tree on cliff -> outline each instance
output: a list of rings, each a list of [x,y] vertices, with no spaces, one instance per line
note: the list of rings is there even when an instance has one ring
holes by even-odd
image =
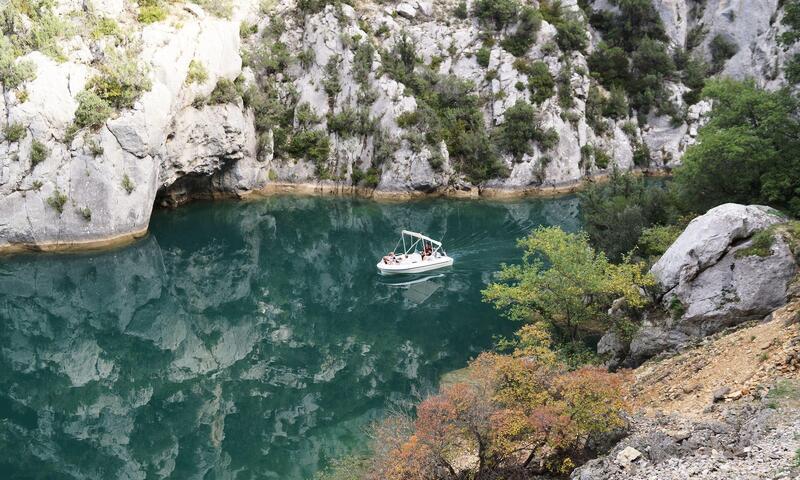
[[[708,84],[703,93],[715,102],[709,123],[701,129],[698,143],[687,150],[683,160],[683,166],[676,172],[675,185],[683,207],[688,210],[701,212],[723,203],[732,202],[745,204],[765,203],[800,216],[800,103],[788,89],[772,92],[760,89],[751,81],[718,80]]]
[[[402,415],[391,417],[377,426],[375,432],[375,456],[364,478],[393,480],[408,479],[508,478],[527,473],[568,474],[576,465],[591,437],[615,430],[625,425],[622,415],[625,405],[622,396],[622,377],[591,366],[569,372],[561,364],[541,362],[524,357],[484,353],[469,365],[465,382],[444,387],[440,393],[429,397],[418,405],[416,421]]]
[[[589,244],[588,236],[584,233],[567,233],[557,227],[540,227],[518,243],[524,250],[523,263],[519,265],[503,265],[498,277],[499,282],[491,284],[484,292],[484,299],[504,311],[512,319],[526,322],[543,323],[552,329],[557,340],[572,342],[578,341],[582,333],[605,331],[610,320],[606,313],[614,300],[623,296],[630,307],[641,307],[647,302],[640,289],[654,284],[652,278],[644,274],[642,265],[624,261],[619,264],[612,264],[604,253],[595,251]]]

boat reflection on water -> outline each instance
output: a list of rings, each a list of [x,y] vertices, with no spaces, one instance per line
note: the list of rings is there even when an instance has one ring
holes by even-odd
[[[382,277],[379,283],[388,287],[402,290],[403,297],[409,302],[415,305],[419,305],[423,303],[428,299],[443,286],[443,281],[445,277],[445,273],[440,273],[433,275],[406,275],[400,280],[395,277]],[[446,270],[452,270],[451,267]]]

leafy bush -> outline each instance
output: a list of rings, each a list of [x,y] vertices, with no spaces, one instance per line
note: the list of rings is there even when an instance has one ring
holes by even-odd
[[[786,27],[786,31],[780,35],[779,40],[783,45],[787,46],[791,45],[800,40],[800,0],[787,0],[783,2],[784,15],[781,21],[782,25]]]
[[[556,41],[561,50],[565,52],[577,51],[584,52],[588,48],[589,39],[586,26],[583,21],[576,17],[570,17],[556,25],[557,32]]]
[[[97,128],[103,125],[108,118],[113,114],[113,108],[103,99],[98,96],[95,92],[86,90],[79,93],[76,97],[78,104],[75,114],[74,124],[79,128],[89,127],[93,128]]]
[[[16,61],[16,57],[19,52],[8,38],[4,36],[0,36],[0,80],[6,88],[11,89],[16,88],[26,81],[33,80],[36,75],[35,65],[29,61]]]
[[[208,78],[208,74],[206,69],[202,62],[193,59],[190,63],[188,69],[187,76],[185,82],[187,84],[201,84],[205,83]]]
[[[454,10],[454,15],[458,18],[464,20],[468,18],[469,14],[467,5],[466,1],[461,0],[457,5]]]
[[[597,79],[600,83],[608,88],[616,85],[620,85],[624,86],[628,84],[630,77],[630,62],[627,54],[621,47],[610,47],[606,42],[601,42],[595,50],[587,59],[587,63],[593,77]]]
[[[92,212],[90,208],[88,207],[85,207],[78,209],[78,212],[82,217],[85,221],[90,222],[92,218]]]
[[[485,68],[489,66],[491,53],[491,50],[485,46],[483,46],[476,52],[476,60],[479,65]]]
[[[56,210],[60,215],[63,213],[64,207],[68,199],[68,197],[57,189],[56,189],[52,195],[47,199],[47,204],[52,208]]]
[[[515,21],[519,12],[521,6],[518,0],[476,0],[473,5],[473,12],[476,17],[481,20],[484,24],[493,25],[496,30],[501,30]]]
[[[717,34],[712,40],[709,45],[709,49],[712,57],[712,73],[720,72],[724,67],[725,62],[736,54],[739,48],[731,41],[721,34]]]
[[[122,188],[125,190],[128,195],[130,195],[135,189],[135,185],[128,175],[124,173],[121,183]]]
[[[585,367],[573,372],[556,363],[488,353],[484,353],[470,363],[463,382],[445,386],[439,394],[428,397],[417,406],[415,421],[404,415],[394,415],[374,427],[374,456],[362,470],[359,478],[393,480],[424,478],[456,478],[455,473],[442,476],[441,472],[455,472],[457,459],[466,449],[476,457],[476,462],[461,473],[467,478],[526,478],[538,471],[560,476],[569,474],[586,455],[591,438],[608,435],[625,425],[622,377],[597,368]]]
[[[135,102],[142,94],[150,89],[152,84],[148,77],[146,68],[140,65],[134,52],[128,51],[122,54],[109,53],[105,64],[100,67],[100,75],[90,79],[86,86],[86,90],[91,90],[100,98],[116,109],[132,108]]]
[[[287,152],[297,158],[303,158],[315,162],[318,166],[328,159],[330,152],[330,145],[328,136],[324,131],[318,130],[304,130],[293,135],[291,141],[288,146]]]
[[[167,17],[167,11],[161,0],[138,0],[139,6],[139,10],[138,19],[140,23],[149,24],[165,20]]]
[[[208,99],[208,104],[215,105],[233,103],[237,102],[240,97],[240,94],[234,82],[225,78],[220,78]]]
[[[618,13],[612,13],[608,11],[593,12],[590,16],[590,23],[604,34],[604,38],[609,44],[623,48],[626,52],[632,52],[638,49],[641,41],[647,39],[664,42],[668,40],[664,26],[659,13],[653,5],[652,0],[619,0],[614,2],[617,6]]]
[[[352,137],[358,135],[368,135],[374,131],[377,122],[369,117],[369,109],[357,109],[346,108],[337,114],[328,116],[328,130],[341,136],[346,137]]]
[[[49,149],[42,143],[38,140],[34,139],[31,144],[30,157],[31,166],[34,167],[45,160],[46,160],[50,153]]]
[[[587,333],[603,332],[612,322],[607,312],[615,299],[623,297],[632,308],[645,306],[647,300],[640,292],[640,288],[654,285],[654,280],[643,272],[643,265],[626,262],[616,265],[609,262],[604,253],[596,251],[589,243],[589,236],[585,233],[567,233],[557,227],[540,227],[518,243],[524,250],[522,265],[504,265],[498,276],[499,283],[493,283],[483,292],[485,300],[492,303],[512,319],[527,322],[541,322],[550,327],[558,340],[574,342]]]
[[[105,17],[100,17],[95,20],[92,30],[90,34],[93,39],[98,39],[109,36],[120,37],[122,33],[117,22],[113,19]]]
[[[788,90],[771,92],[760,89],[751,81],[718,80],[709,83],[704,90],[704,95],[715,100],[709,123],[700,130],[698,143],[687,149],[682,165],[676,172],[675,183],[683,207],[690,211],[703,212],[719,204],[733,202],[746,204],[765,203],[790,211],[794,215],[800,215],[800,194],[796,187],[800,182],[800,123],[798,119],[800,108],[798,101]]]
[[[549,67],[544,62],[536,61],[531,64],[527,72],[528,78],[528,87],[531,93],[531,98],[534,103],[540,104],[552,97],[555,93],[555,80],[549,70]]]
[[[643,142],[634,144],[633,161],[636,167],[644,168],[649,167],[652,161],[651,153],[647,144]]]
[[[579,195],[581,210],[586,230],[592,245],[605,252],[614,261],[620,260],[636,246],[645,228],[658,224],[669,224],[672,217],[672,200],[669,192],[664,188],[647,184],[643,179],[637,178],[628,173],[624,174],[613,171],[608,183],[592,185]]]
[[[539,11],[526,5],[522,10],[518,24],[515,32],[504,39],[501,44],[503,48],[512,54],[518,57],[524,56],[536,42],[537,35],[541,27],[542,18]]]
[[[331,103],[335,102],[336,96],[340,93],[342,89],[339,72],[339,66],[341,59],[338,55],[334,55],[329,60],[325,67],[325,77],[323,80],[323,86],[326,93],[329,97]]]
[[[375,50],[372,44],[368,41],[361,42],[356,49],[353,62],[353,75],[356,80],[362,87],[362,89],[368,86],[368,82],[369,74],[371,73]]]
[[[26,134],[26,129],[24,125],[16,122],[7,124],[3,129],[3,135],[6,141],[12,143],[20,141]]]
[[[524,155],[531,153],[531,142],[539,137],[538,120],[535,109],[529,104],[523,100],[519,100],[504,113],[505,122],[499,127],[498,139],[498,143],[501,149],[514,156],[517,161],[520,161]]]
[[[660,256],[664,254],[667,250],[677,239],[683,231],[684,227],[680,225],[657,225],[643,229],[637,245],[640,253],[645,257]]]

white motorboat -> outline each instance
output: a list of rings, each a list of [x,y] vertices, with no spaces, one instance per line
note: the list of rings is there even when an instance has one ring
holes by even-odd
[[[384,275],[405,274],[415,274],[452,266],[455,260],[448,256],[442,247],[442,243],[419,233],[403,230],[395,250],[397,251],[402,242],[403,253],[392,252],[381,260],[377,265],[378,270]]]

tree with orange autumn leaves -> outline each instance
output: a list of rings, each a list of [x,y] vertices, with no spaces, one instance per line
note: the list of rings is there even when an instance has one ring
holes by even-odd
[[[518,351],[513,355],[483,353],[468,366],[466,381],[443,387],[439,394],[427,398],[418,405],[415,420],[397,414],[376,427],[374,455],[366,477],[370,479],[400,480],[469,479],[478,480],[524,478],[525,474],[538,473],[567,474],[587,457],[587,444],[590,439],[625,427],[622,377],[596,367],[585,367],[571,372],[551,359],[536,359]]]

